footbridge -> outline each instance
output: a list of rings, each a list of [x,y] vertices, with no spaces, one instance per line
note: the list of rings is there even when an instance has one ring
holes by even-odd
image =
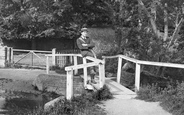
[[[112,94],[117,95],[127,95],[131,96],[133,95],[135,96],[137,91],[139,91],[140,87],[140,79],[141,67],[142,65],[161,66],[167,67],[184,68],[184,66],[181,64],[168,63],[154,62],[145,61],[139,60],[125,56],[126,55],[107,56],[103,56],[102,59],[98,59],[91,57],[85,57],[83,58],[81,54],[54,54],[54,58],[55,57],[63,57],[67,56],[71,57],[72,60],[73,58],[73,65],[65,67],[65,70],[67,74],[66,83],[66,99],[70,100],[73,96],[73,76],[77,74],[79,69],[83,69],[83,75],[80,76],[84,79],[84,87],[87,88],[92,87],[97,90],[98,90],[104,86],[105,85],[107,85],[112,93]],[[131,90],[120,84],[121,75],[122,65],[122,60],[130,61],[136,65],[135,70],[135,92]],[[110,59],[108,58],[118,58],[118,62],[117,77],[107,78],[105,75],[105,67],[106,59]],[[88,84],[88,73],[87,68],[92,67],[94,66],[98,66],[99,71],[99,75],[97,84],[91,84],[93,83]],[[50,54],[45,56],[47,57],[46,61],[46,71],[48,75],[49,73],[49,67],[51,66],[49,63],[49,57],[53,57],[53,55]],[[82,58],[83,61],[82,64],[78,64],[78,58]],[[89,64],[88,62],[87,64],[87,60],[90,60]]]

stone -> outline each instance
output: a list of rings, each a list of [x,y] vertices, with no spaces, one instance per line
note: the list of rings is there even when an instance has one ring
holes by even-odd
[[[44,92],[53,92],[60,95],[65,95],[66,91],[66,75],[51,75],[45,74],[41,74],[39,75],[38,75],[34,81],[33,80],[32,86],[36,88],[38,90]],[[78,76],[74,76],[74,77],[73,81],[74,80],[73,84],[74,88],[74,95],[75,93],[79,93],[83,92],[84,89],[82,79]]]

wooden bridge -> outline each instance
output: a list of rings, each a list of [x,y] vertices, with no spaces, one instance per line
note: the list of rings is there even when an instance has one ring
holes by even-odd
[[[94,66],[98,66],[99,70],[99,80],[98,84],[90,84],[93,87],[98,90],[104,86],[105,85],[107,85],[112,93],[112,94],[117,95],[128,95],[132,96],[133,95],[135,96],[137,91],[139,91],[140,85],[140,81],[141,65],[163,66],[167,67],[184,68],[184,65],[180,64],[169,63],[153,62],[139,60],[128,57],[123,55],[109,56],[105,56],[101,57],[103,58],[102,60],[91,57],[87,57],[83,58],[80,54],[54,54],[55,55],[51,54],[45,56],[47,57],[46,61],[46,71],[48,75],[49,73],[49,67],[52,65],[49,65],[49,57],[60,57],[67,56],[71,57],[72,60],[73,58],[73,65],[65,67],[65,71],[67,72],[66,95],[66,99],[70,100],[73,96],[73,76],[78,73],[78,69],[83,69],[84,86],[86,89],[89,84],[88,85],[87,82],[88,78],[87,68],[90,67]],[[136,64],[135,73],[135,92],[134,92],[129,89],[125,87],[120,84],[121,73],[122,65],[122,61],[123,59],[127,61],[128,61],[132,62]],[[109,58],[118,58],[118,67],[116,81],[113,80],[105,77],[105,60]],[[78,65],[77,58],[81,58],[83,59],[83,63]],[[88,63],[87,64],[87,60],[89,60],[92,62]]]

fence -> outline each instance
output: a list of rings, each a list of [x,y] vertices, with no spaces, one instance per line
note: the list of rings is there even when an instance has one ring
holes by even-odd
[[[67,79],[66,94],[66,99],[70,100],[73,96],[73,75],[78,73],[78,69],[83,69],[84,73],[83,71],[84,77],[84,87],[88,86],[87,85],[87,68],[93,66],[99,66],[99,86],[96,86],[97,90],[98,89],[102,88],[105,82],[105,71],[104,66],[105,68],[104,64],[105,64],[103,60],[96,59],[92,57],[88,57],[82,58],[83,57],[79,54],[55,54],[54,57],[58,56],[60,57],[64,57],[69,56],[74,59],[74,63],[73,63],[74,65],[66,67],[65,68],[66,72],[67,70],[67,77],[66,75]],[[49,66],[50,68],[49,61],[49,57],[51,57],[54,55],[46,55],[47,57],[47,62],[46,60],[47,65],[46,70],[47,74],[49,74]],[[83,64],[78,64],[77,57],[79,57],[83,59]],[[91,60],[93,62],[88,63],[87,64],[87,60]],[[74,70],[74,74],[73,72]]]
[[[71,65],[74,61],[73,62],[74,58],[73,60],[72,56],[55,56],[56,61],[56,65],[62,68],[68,65]],[[79,54],[80,52],[81,51],[77,49],[74,49],[70,50],[60,50],[55,53],[57,54]],[[81,63],[82,61],[82,59],[77,57],[78,62]]]
[[[56,53],[56,49],[54,48],[53,47],[52,51],[48,51],[36,50],[28,50],[18,49],[14,49],[10,47],[7,47],[5,51],[6,56],[5,57],[6,63],[8,64],[12,63],[10,64],[17,65],[15,64],[20,65],[25,65],[31,67],[44,67],[42,68],[46,67],[45,61],[46,59],[45,55],[48,54],[54,54]],[[49,61],[53,64],[55,64],[55,59],[53,56],[52,59]]]
[[[53,66],[58,65],[60,67],[65,67],[67,65],[71,65],[73,63],[73,59],[70,56],[66,57],[62,57],[54,56],[56,54],[76,54],[80,52],[78,49],[64,50],[60,50],[56,52],[56,50],[54,47],[51,51],[35,50],[29,50],[19,49],[15,49],[11,47],[4,47],[0,49],[0,57],[1,61],[3,61],[1,65],[6,66],[9,64],[20,65],[28,65],[32,67],[37,67],[39,66],[46,67],[45,60],[46,62],[46,58],[45,55],[48,54],[52,54],[53,56],[53,57],[49,59],[50,61],[48,62],[52,63]],[[77,58],[78,62],[82,62],[83,61],[79,58]]]

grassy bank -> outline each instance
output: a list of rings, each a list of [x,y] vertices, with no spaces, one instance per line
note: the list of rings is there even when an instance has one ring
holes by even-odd
[[[51,110],[46,112],[40,107],[36,109],[32,110],[25,110],[17,108],[15,108],[15,110],[10,111],[12,115],[106,115],[106,112],[97,105],[101,103],[102,99],[103,100],[111,99],[112,98],[112,94],[110,92],[107,86],[104,86],[102,89],[96,92],[87,92],[89,91],[84,92],[81,96],[75,97],[70,101],[66,100],[66,99],[61,101],[54,106]]]
[[[143,86],[138,93],[138,94],[137,98],[140,99],[148,101],[159,101],[161,106],[166,110],[174,115],[184,115],[184,82],[180,83],[172,84],[168,85],[166,88],[160,88],[156,85],[151,85]]]

